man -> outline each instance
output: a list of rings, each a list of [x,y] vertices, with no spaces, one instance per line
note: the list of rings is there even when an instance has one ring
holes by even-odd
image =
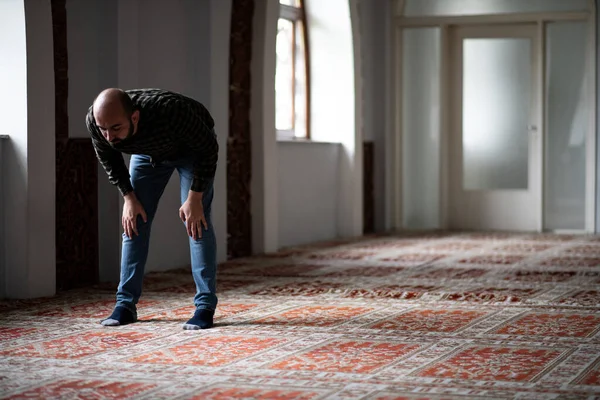
[[[201,103],[180,94],[160,89],[123,90],[110,87],[99,94],[88,111],[86,122],[99,161],[108,175],[109,181],[117,187],[124,199],[122,220],[123,238],[120,280],[117,292],[117,301],[113,313],[100,323],[105,326],[116,326],[137,322],[137,305],[142,289],[142,283],[149,247],[151,225],[161,196],[174,170],[179,172],[182,204],[178,214],[186,226],[190,246],[192,273],[196,286],[194,301],[196,309],[193,317],[183,325],[183,329],[205,329],[213,326],[213,318],[217,303],[216,288],[216,244],[211,218],[211,205],[213,197],[213,183],[218,157],[218,147],[212,116]],[[121,153],[132,154],[128,171]]]

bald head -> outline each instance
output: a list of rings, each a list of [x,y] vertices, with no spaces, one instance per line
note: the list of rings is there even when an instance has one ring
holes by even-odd
[[[127,93],[121,89],[115,88],[109,88],[102,91],[96,98],[93,104],[93,110],[95,115],[99,113],[124,113],[126,117],[130,117],[133,111],[133,105],[131,99]]]
[[[102,91],[95,99],[93,105],[93,113],[96,124],[104,136],[110,143],[115,144],[135,133],[139,116],[139,112],[134,110],[133,103],[128,94],[123,90],[116,88],[110,88]]]

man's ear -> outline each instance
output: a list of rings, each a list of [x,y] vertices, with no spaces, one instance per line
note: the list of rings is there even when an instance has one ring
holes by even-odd
[[[139,121],[139,114],[140,116],[139,110],[135,110],[132,114],[131,118],[132,122],[137,124]]]

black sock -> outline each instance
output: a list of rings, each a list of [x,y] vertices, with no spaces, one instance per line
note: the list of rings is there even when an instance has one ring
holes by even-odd
[[[206,309],[199,309],[195,312],[194,316],[183,325],[183,329],[188,330],[207,329],[212,327],[213,323],[214,311]]]
[[[115,326],[126,325],[137,321],[137,317],[135,313],[126,308],[122,306],[116,306],[111,315],[106,319],[100,322],[103,326]]]

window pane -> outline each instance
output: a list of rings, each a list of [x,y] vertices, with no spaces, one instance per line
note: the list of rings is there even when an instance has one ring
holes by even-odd
[[[307,87],[306,64],[304,32],[302,23],[296,23],[296,42],[295,46],[296,51],[295,68],[295,102],[294,106],[295,110],[295,137],[307,137],[307,129],[306,125],[307,121]]]
[[[530,115],[531,71],[531,40],[526,38],[510,38],[494,39],[464,39],[463,44],[463,184],[464,190],[509,189],[528,189],[529,153],[529,135],[528,128]]]
[[[403,63],[402,92],[403,154],[402,158],[403,166],[403,203],[404,226],[410,229],[422,229],[439,228],[440,174],[440,67],[440,28],[417,28],[403,30]]]
[[[294,23],[284,19],[279,19],[278,24],[278,30],[276,42],[276,80],[275,84],[276,94],[276,130],[290,130],[294,129],[293,122],[294,98],[293,88],[294,86],[293,80],[294,70],[293,57],[294,35]]]
[[[589,101],[586,79],[590,78],[589,73],[585,67],[588,29],[588,24],[584,22],[562,22],[548,24],[547,29],[546,85],[547,129],[545,152],[545,229],[585,229],[586,136],[589,129],[588,125],[589,111],[586,105]]]
[[[300,0],[280,0],[280,4],[297,7],[300,7]]]
[[[535,12],[562,11],[583,11],[588,10],[589,5],[588,0],[407,0],[404,9],[404,15],[409,16],[444,16],[493,14],[512,13]]]

